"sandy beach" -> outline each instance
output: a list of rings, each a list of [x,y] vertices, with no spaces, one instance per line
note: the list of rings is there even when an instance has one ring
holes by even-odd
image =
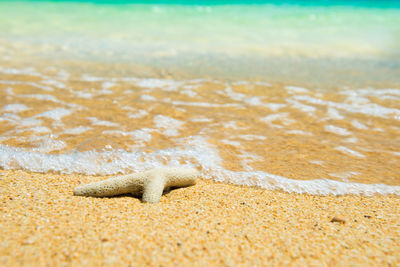
[[[194,186],[174,190],[163,196],[159,204],[144,204],[139,199],[129,196],[109,198],[93,198],[72,196],[72,189],[79,183],[98,181],[102,177],[70,175],[42,174],[1,170],[0,245],[0,266],[141,266],[145,264],[151,266],[204,266],[208,265],[233,266],[292,265],[331,266],[396,266],[400,261],[400,198],[385,196],[362,197],[358,196],[326,197],[294,194],[216,183],[202,179]],[[340,222],[331,222],[335,216]]]
[[[222,1],[199,7],[196,1],[160,1],[156,4],[136,5],[127,0],[115,1],[0,1],[0,266],[303,266],[400,266],[400,67],[399,44],[400,6],[392,1],[296,1],[268,1],[276,4],[250,4],[245,1]],[[140,198],[129,195],[105,198],[73,196],[73,189],[79,185],[105,179],[116,175],[143,171],[162,167],[185,167],[198,169],[200,177],[196,185],[170,191],[156,204],[143,203]]]

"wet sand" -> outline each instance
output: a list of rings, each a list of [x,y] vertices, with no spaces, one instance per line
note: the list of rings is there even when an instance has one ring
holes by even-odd
[[[400,198],[385,196],[362,197],[358,196],[327,197],[291,194],[274,191],[216,183],[201,179],[195,186],[174,190],[163,196],[159,204],[143,204],[139,199],[129,196],[109,198],[92,198],[72,196],[72,190],[77,184],[95,181],[103,178],[91,176],[44,174],[0,170],[0,266],[141,266],[145,265],[156,266],[196,266],[217,265],[224,266],[285,265],[376,266],[396,266],[400,261]],[[340,222],[331,222],[334,217]]]

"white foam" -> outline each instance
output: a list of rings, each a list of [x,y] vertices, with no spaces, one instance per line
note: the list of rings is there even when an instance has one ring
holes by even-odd
[[[171,136],[177,136],[178,134],[178,129],[185,123],[183,122],[178,120],[162,115],[158,115],[154,117],[154,122],[157,128],[161,128],[164,135]]]
[[[351,123],[353,127],[358,128],[356,129],[365,130],[369,128],[365,125],[354,119]]]
[[[338,110],[332,107],[328,107],[328,111],[327,112],[328,118],[333,119],[340,120],[344,119],[344,116],[341,115]]]
[[[164,102],[171,103],[174,105],[194,106],[201,107],[217,107],[215,108],[224,107],[239,107],[241,106],[237,104],[227,103],[223,104],[219,104],[204,102],[197,102],[179,101],[175,100],[176,101],[166,101]]]
[[[302,93],[306,93],[310,92],[309,90],[303,87],[293,86],[285,86],[285,89],[289,91],[291,93],[297,93],[295,94]]]
[[[286,133],[298,135],[312,135],[312,133],[307,132],[300,130],[289,130],[291,131],[286,131]]]
[[[248,81],[242,80],[238,81],[235,81],[230,84],[234,85],[250,85],[252,84]]]
[[[377,117],[387,118],[393,116],[395,119],[400,120],[400,109],[390,108],[384,107],[375,103],[371,103],[368,99],[357,94],[357,91],[347,91],[342,93],[348,95],[345,103],[339,103],[331,101],[327,101],[309,96],[305,95],[297,95],[293,96],[294,99],[299,100],[305,101],[309,103],[317,104],[344,110],[351,113],[358,113],[367,115]]]
[[[188,89],[183,89],[185,90],[181,90],[180,93],[188,96],[193,98],[197,96],[197,93],[195,91]],[[187,87],[187,86],[186,84],[183,88]]]
[[[199,117],[195,118],[192,118],[191,121],[194,122],[212,122],[213,120],[209,118],[205,117]]]
[[[22,75],[28,75],[37,76],[41,76],[41,74],[32,68],[19,69],[11,68],[4,68],[0,67],[0,72],[4,74]]]
[[[106,90],[106,91],[111,93],[113,91],[108,90],[112,87],[116,85],[116,83],[111,81],[106,81],[102,83],[102,87],[103,91]]]
[[[10,112],[17,113],[22,112],[30,109],[25,105],[23,104],[9,104],[5,106],[4,106],[2,110],[6,112]]]
[[[54,86],[61,89],[65,89],[66,87],[66,85],[62,82],[56,80],[50,79],[46,80],[43,80],[42,83],[43,83]]]
[[[32,98],[39,100],[45,101],[49,101],[58,103],[62,103],[57,98],[51,95],[45,94],[26,94],[22,95],[17,95],[21,97]]]
[[[37,172],[47,172],[51,171],[63,173],[80,173],[94,175],[107,175],[137,171],[141,171],[151,168],[170,166],[198,167],[202,169],[202,177],[217,181],[250,186],[256,186],[267,189],[276,190],[281,190],[292,193],[305,193],[317,195],[334,195],[357,194],[365,195],[382,194],[391,194],[400,195],[400,186],[392,186],[381,184],[367,184],[343,182],[328,179],[298,180],[291,179],[261,171],[252,170],[248,165],[251,161],[258,160],[257,156],[244,154],[243,158],[248,160],[247,165],[248,171],[233,171],[225,169],[217,150],[213,148],[200,136],[181,139],[182,146],[145,153],[140,151],[128,152],[121,150],[99,152],[91,151],[55,154],[50,154],[28,151],[21,149],[0,145],[0,166],[5,169],[22,169]]]
[[[268,108],[272,111],[275,112],[282,108],[286,106],[286,104],[272,103],[266,103],[268,104],[263,104],[264,106]]]
[[[137,79],[137,82],[136,80],[135,84],[140,87],[156,89],[156,88],[160,88],[166,91],[177,91],[178,89],[182,84],[181,82],[176,81],[172,80],[160,79]]]
[[[235,141],[226,139],[222,139],[221,142],[222,143],[234,146],[239,147],[241,146],[240,142]]]
[[[229,128],[233,129],[238,130],[239,128],[237,125],[236,121],[227,121],[229,122],[224,122],[223,125],[224,128]]]
[[[80,98],[89,99],[91,99],[93,96],[93,94],[88,92],[79,91],[75,91],[75,95]]]
[[[261,121],[266,123],[272,127],[283,128],[283,126],[282,125],[278,125],[273,123],[275,121],[279,121],[286,126],[287,126],[295,122],[295,121],[286,117],[290,114],[286,113],[278,113],[276,114],[271,114],[262,118],[260,118]]]
[[[156,98],[150,95],[148,95],[144,94],[140,96],[141,100],[146,101],[155,101],[156,99]]]
[[[5,80],[1,80],[0,83],[1,84],[19,85],[27,85],[41,89],[47,91],[53,91],[55,90],[51,87],[44,85],[39,84],[34,82],[14,81]]]
[[[344,146],[339,146],[334,149],[337,150],[347,155],[355,156],[361,158],[365,158],[366,156],[358,152],[348,148]]]
[[[309,160],[310,163],[322,166],[324,163],[324,161],[320,160]]]
[[[346,139],[346,142],[353,143],[357,143],[358,142],[358,138],[356,137],[350,137]]]
[[[34,117],[44,117],[52,119],[58,121],[60,121],[63,117],[68,116],[73,113],[71,112],[73,111],[62,108],[56,108],[56,109],[44,112],[37,115]]]
[[[267,137],[259,135],[256,135],[248,134],[246,135],[239,135],[238,137],[245,140],[249,141],[258,140],[266,140],[267,138]]]
[[[54,140],[51,135],[46,135],[48,136],[36,136],[28,137],[29,141],[36,143],[37,147],[32,149],[33,152],[44,153],[48,153],[54,151],[58,151],[66,147],[66,143],[64,141],[58,140]]]
[[[70,75],[67,71],[63,70],[60,70],[57,74],[57,78],[61,79],[62,80],[67,80],[70,76]]]
[[[155,130],[147,128],[143,128],[135,131],[129,132],[129,134],[135,142],[136,146],[138,145],[143,146],[147,143],[151,141],[152,137],[152,135],[151,133]]]
[[[292,107],[310,115],[312,115],[316,110],[317,109],[313,106],[303,104],[295,100],[291,99],[287,99],[287,102],[291,104],[291,108]]]
[[[238,156],[241,158],[241,162],[243,167],[246,171],[251,171],[254,169],[248,164],[255,162],[255,161],[259,161],[263,159],[263,158],[253,153],[251,153],[244,151],[240,151],[240,153]]]
[[[245,99],[244,102],[249,105],[256,106],[262,105],[263,104],[260,97],[249,97]]]
[[[32,131],[38,133],[51,133],[51,131],[48,127],[40,126],[35,126],[33,127],[24,129],[24,131]]]
[[[127,115],[131,118],[135,118],[135,119],[144,117],[145,116],[149,114],[146,110],[140,110],[137,113],[133,114],[131,114]]]
[[[336,126],[330,125],[326,125],[325,127],[325,131],[333,133],[339,135],[343,136],[347,136],[351,134],[351,132],[344,128]]]
[[[328,174],[332,177],[340,178],[344,181],[348,181],[348,177],[349,178],[353,176],[359,175],[361,173],[357,172],[351,171],[350,172],[334,173],[330,173]]]
[[[233,100],[242,102],[249,105],[256,106],[263,105],[263,104],[260,97],[256,96],[250,96],[250,97],[245,94],[241,93],[234,92],[230,86],[231,85],[225,85],[227,86],[224,91],[217,91],[221,94],[226,95],[229,97]]]
[[[97,82],[102,81],[105,79],[102,77],[98,77],[85,74],[82,75],[82,80],[84,81],[93,82]]]
[[[25,118],[19,121],[19,123],[20,126],[27,126],[25,127],[33,126],[37,126],[41,125],[42,121],[43,120],[39,120],[34,118]]]
[[[91,121],[92,125],[106,126],[113,127],[118,127],[119,125],[118,123],[102,120],[97,119],[99,118],[93,117],[89,117],[86,119],[89,119]]]
[[[81,126],[78,127],[67,129],[63,132],[66,134],[72,134],[77,135],[92,129],[91,127]]]

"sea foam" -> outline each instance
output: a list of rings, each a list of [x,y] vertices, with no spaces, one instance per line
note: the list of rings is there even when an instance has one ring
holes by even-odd
[[[217,150],[209,145],[202,137],[197,136],[181,140],[185,145],[167,149],[158,150],[151,152],[138,151],[128,152],[123,150],[99,151],[86,151],[82,152],[76,151],[60,154],[50,154],[31,151],[0,145],[0,166],[5,169],[21,169],[36,172],[53,172],[69,174],[74,173],[79,173],[91,175],[111,175],[121,173],[129,173],[135,171],[143,171],[148,169],[167,166],[172,167],[180,166],[187,167],[195,167],[202,170],[202,177],[220,182],[242,185],[259,187],[272,190],[280,190],[291,193],[304,193],[316,195],[334,195],[357,194],[369,196],[375,194],[389,194],[400,195],[400,186],[393,186],[382,184],[367,184],[342,182],[329,179],[295,180],[261,171],[253,171],[248,166],[246,171],[234,171],[224,168],[221,159]],[[245,153],[243,156],[245,165],[255,157],[251,154]]]

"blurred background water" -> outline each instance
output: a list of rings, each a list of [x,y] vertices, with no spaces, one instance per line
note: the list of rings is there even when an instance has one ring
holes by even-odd
[[[350,84],[365,85],[384,83],[398,84],[400,79],[400,3],[396,1],[103,1],[0,1],[0,43],[6,51],[10,46],[45,58],[72,59],[98,62],[129,63],[158,69],[168,73],[184,73],[191,77],[212,77],[230,79],[254,79],[272,81],[292,81],[322,85],[335,84],[346,85]]]

